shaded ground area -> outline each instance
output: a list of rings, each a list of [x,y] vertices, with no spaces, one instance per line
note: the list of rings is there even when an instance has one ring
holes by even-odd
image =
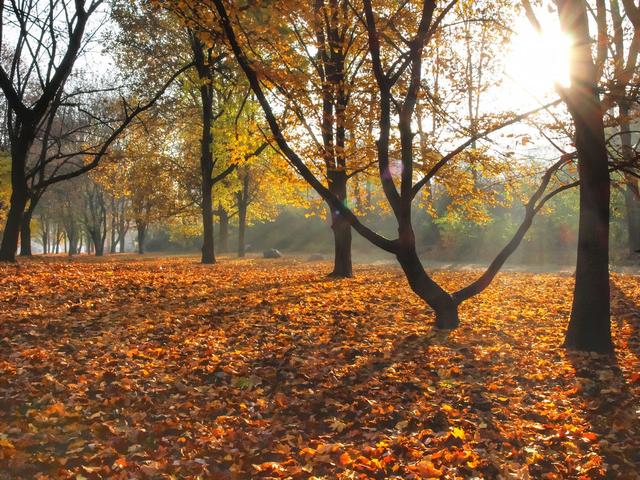
[[[356,279],[335,281],[324,278],[330,264],[261,260],[229,261],[213,266],[199,266],[193,258],[91,261],[39,260],[0,267],[0,478],[71,478],[75,479],[128,478],[348,478],[637,478],[640,465],[640,278],[615,274],[613,296],[617,358],[566,354],[559,348],[570,305],[572,278],[568,275],[504,273],[487,292],[461,309],[462,328],[449,335],[431,330],[432,317],[395,269],[374,266],[356,268]],[[435,276],[451,289],[473,276],[475,272],[439,272]]]

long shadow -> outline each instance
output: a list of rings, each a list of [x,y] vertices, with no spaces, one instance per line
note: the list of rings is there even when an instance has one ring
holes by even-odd
[[[625,337],[629,349],[640,359],[640,307],[637,300],[628,296],[614,281],[610,282],[612,306],[612,312],[613,321],[616,323],[621,332],[625,324],[630,331]]]
[[[583,472],[590,478],[636,478],[640,467],[640,439],[637,434],[640,428],[640,421],[638,417],[636,399],[626,382],[622,371],[615,356],[598,355],[578,352],[569,352],[567,356],[574,368],[577,382],[577,393],[583,402],[583,412],[590,425],[595,437],[586,439],[597,443],[602,462],[593,461],[589,471]]]

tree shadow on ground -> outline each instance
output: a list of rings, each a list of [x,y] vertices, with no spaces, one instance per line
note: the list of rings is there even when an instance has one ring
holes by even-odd
[[[582,352],[568,352],[567,357],[575,369],[576,387],[576,396],[581,400],[583,416],[589,423],[594,436],[575,439],[576,443],[585,442],[593,442],[597,445],[601,460],[594,458],[584,467],[583,473],[590,478],[618,478],[622,479],[637,478],[640,461],[640,438],[636,435],[640,428],[639,412],[636,397],[631,391],[615,355],[601,355]]]
[[[630,297],[624,290],[617,285],[615,281],[610,282],[611,292],[611,307],[612,319],[619,332],[624,344],[640,359],[640,307],[638,304],[638,299]]]

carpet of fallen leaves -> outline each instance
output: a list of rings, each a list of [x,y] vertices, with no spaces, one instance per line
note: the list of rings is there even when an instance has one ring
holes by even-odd
[[[99,262],[56,260],[37,260],[0,267],[0,479],[196,478],[209,479],[281,478],[402,479],[451,478],[638,478],[640,465],[640,277],[616,275],[613,279],[614,330],[617,358],[585,354],[568,354],[559,347],[569,311],[573,279],[568,275],[504,273],[485,294],[465,304],[461,311],[462,327],[450,334],[432,330],[432,314],[410,293],[401,274],[393,267],[357,267],[356,278],[336,281],[324,276],[330,265],[290,260],[225,261],[213,266],[201,266],[192,258],[137,261],[112,259]],[[436,272],[435,277],[451,289],[470,278],[474,272]]]

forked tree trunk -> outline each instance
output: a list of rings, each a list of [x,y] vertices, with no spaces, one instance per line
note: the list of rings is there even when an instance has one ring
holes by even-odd
[[[447,330],[457,328],[459,324],[458,308],[459,304],[452,296],[438,285],[426,272],[417,254],[415,243],[415,235],[411,223],[411,213],[410,208],[405,208],[398,217],[399,227],[399,233],[396,257],[404,272],[411,289],[434,310],[436,327]]]
[[[571,316],[565,339],[565,346],[570,349],[605,353],[613,350],[610,322],[609,249],[609,214],[610,186],[607,154],[604,131],[603,116],[598,90],[596,69],[592,57],[589,24],[585,2],[581,0],[562,0],[558,2],[560,20],[563,30],[574,39],[571,55],[570,68],[572,85],[567,90],[567,105],[574,122],[580,186],[578,247],[575,286]]]
[[[396,257],[402,268],[412,290],[434,310],[436,318],[435,321],[437,328],[449,330],[454,329],[459,325],[458,304],[449,293],[444,290],[428,276],[419,259],[414,245],[403,246]]]

